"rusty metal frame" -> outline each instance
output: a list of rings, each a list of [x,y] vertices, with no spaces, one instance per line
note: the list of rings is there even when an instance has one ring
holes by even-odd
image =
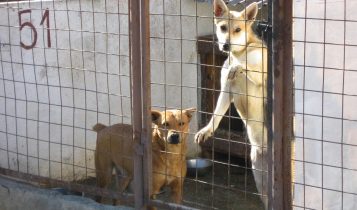
[[[269,209],[280,210],[287,210],[292,209],[292,170],[291,157],[293,149],[293,68],[292,43],[292,24],[293,4],[293,0],[272,0],[270,11],[272,27],[270,50],[270,83],[268,86],[273,89],[268,91],[273,95],[270,98],[271,119],[272,125],[270,132],[270,137],[269,146],[271,149],[269,164],[271,167],[271,174],[269,186],[270,196]]]
[[[136,146],[135,150],[134,163],[135,205],[135,209],[143,209],[148,203],[151,190],[151,161],[143,161],[146,160],[151,160],[151,124],[150,111],[151,107],[150,76],[150,59],[149,20],[149,1],[143,1],[129,0],[129,30],[130,62],[132,74],[132,79],[131,83],[132,89],[132,108],[134,140]]]

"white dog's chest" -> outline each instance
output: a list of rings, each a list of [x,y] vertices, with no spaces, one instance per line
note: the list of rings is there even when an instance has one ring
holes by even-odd
[[[230,64],[235,65],[240,65],[244,68],[248,66],[254,65],[258,65],[263,63],[262,60],[262,51],[260,50],[253,50],[249,51],[246,51],[237,55],[230,55],[229,60]]]

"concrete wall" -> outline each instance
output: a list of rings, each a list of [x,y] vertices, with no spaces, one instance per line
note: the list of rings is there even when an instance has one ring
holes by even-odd
[[[90,130],[98,121],[107,124],[121,122],[130,123],[130,102],[128,46],[128,16],[125,2],[115,7],[107,7],[108,11],[114,13],[106,16],[104,4],[100,1],[86,1],[57,1],[53,2],[14,3],[0,5],[1,77],[0,100],[1,106],[0,125],[1,135],[0,166],[11,169],[65,180],[80,179],[87,175],[93,175],[94,169],[94,163],[93,158],[96,139],[96,134]],[[20,34],[18,11],[31,8],[31,17],[29,13],[22,14],[22,22],[31,22],[37,30],[38,40],[33,49],[25,50],[19,46],[20,40],[28,46],[34,39],[31,35],[30,27],[25,26]],[[48,47],[46,29],[39,25],[46,8],[49,9],[50,36],[52,47]],[[80,9],[87,12],[80,13]],[[105,25],[107,19],[108,26]]]
[[[91,129],[97,122],[112,124],[120,122],[131,123],[128,36],[128,27],[127,0],[109,0],[103,1],[82,0],[80,1],[42,1],[0,4],[0,167],[13,169],[28,173],[66,180],[82,179],[87,176],[94,176],[94,155],[96,135]],[[206,3],[197,3],[192,0],[150,0],[151,24],[152,104],[155,109],[197,107],[197,71],[199,59],[196,53],[196,36],[213,33],[211,5]],[[31,8],[31,13],[21,14],[21,23],[31,22],[37,31],[37,42],[33,49],[27,50],[20,46],[20,40],[26,45],[30,45],[34,40],[31,28],[27,25],[20,32],[18,12]],[[40,25],[46,8],[49,8],[49,18],[51,47],[48,46],[47,28]],[[189,156],[193,156],[199,152],[198,146],[189,141],[190,145]],[[197,119],[194,117],[191,130],[193,134],[197,129]]]
[[[357,142],[356,138],[357,124],[357,90],[356,86],[357,72],[356,54],[357,56],[356,38],[357,2],[352,0],[338,1],[321,1],[317,0],[309,1],[294,0],[294,41],[295,87],[295,99],[296,125],[295,129],[296,139],[296,177],[294,205],[311,209],[326,209],[330,210],[339,209],[357,209],[357,180]],[[344,11],[344,3],[346,3],[346,11]],[[295,209],[303,209],[296,206]],[[330,19],[325,21],[320,19]]]

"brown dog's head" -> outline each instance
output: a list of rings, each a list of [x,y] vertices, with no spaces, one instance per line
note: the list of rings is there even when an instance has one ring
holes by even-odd
[[[239,12],[235,11],[230,11],[226,5],[223,0],[214,0],[214,13],[216,29],[216,33],[218,40],[220,50],[226,52],[238,52],[244,48],[251,37],[254,36],[254,32],[252,30],[252,25],[257,15],[258,11],[258,6],[256,2],[254,2],[247,6],[244,10]]]
[[[184,143],[187,137],[189,129],[189,123],[192,118],[192,113],[196,111],[195,107],[190,109],[180,110],[168,110],[160,112],[161,111],[151,111],[152,121],[155,125],[156,131],[156,135],[158,135],[159,139],[165,141],[161,143],[178,145],[177,144]]]

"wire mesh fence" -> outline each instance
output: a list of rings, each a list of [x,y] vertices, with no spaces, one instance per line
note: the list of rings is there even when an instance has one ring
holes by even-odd
[[[354,25],[356,18],[354,12],[357,6],[355,2],[350,0],[336,1],[294,1],[294,58],[295,80],[294,92],[295,96],[296,142],[296,154],[293,160],[295,164],[294,197],[294,209],[355,209],[357,205],[356,172],[355,155],[356,148],[354,138],[356,113],[355,108],[355,86],[353,81],[355,68],[353,56],[356,52],[354,37],[355,31]]]
[[[60,181],[67,182],[72,181],[79,182],[95,176],[95,165],[96,133],[91,129],[98,121],[107,125],[117,123],[131,123],[130,59],[128,47],[129,43],[129,13],[127,1],[107,1],[103,2],[95,1],[18,1],[1,3],[1,30],[0,40],[1,44],[1,99],[2,103],[1,122],[1,168]],[[92,193],[96,191],[93,187]]]
[[[257,33],[260,41],[254,46],[249,46],[250,42],[236,43],[227,41],[231,46],[240,47],[245,46],[256,51],[266,60],[266,48],[263,40],[268,26],[257,23],[267,22],[267,5],[265,5],[265,13],[261,12],[257,17],[258,21],[241,18],[245,15],[244,8],[252,2],[241,2],[230,9],[242,12],[240,16],[215,16],[213,12],[218,1],[212,4],[180,1],[156,1],[150,5],[150,18],[151,66],[152,108],[161,110],[182,109],[189,107],[196,106],[198,115],[197,116],[198,126],[194,124],[190,126],[188,146],[184,146],[178,151],[179,155],[186,156],[192,161],[206,161],[206,165],[211,165],[211,171],[206,172],[203,177],[195,168],[190,174],[190,165],[186,166],[189,173],[185,177],[186,171],[177,176],[186,178],[180,192],[184,205],[206,209],[260,209],[264,208],[261,199],[267,203],[267,180],[268,172],[267,163],[262,163],[264,158],[268,158],[267,147],[263,136],[267,134],[265,127],[263,116],[253,116],[251,111],[246,110],[245,116],[241,117],[236,113],[237,104],[233,105],[226,114],[228,107],[224,108],[219,112],[215,111],[220,95],[231,94],[232,100],[239,97],[244,98],[246,104],[255,103],[259,108],[258,112],[264,109],[264,102],[267,98],[265,91],[266,83],[265,79],[267,67],[263,62],[256,64],[258,79],[264,81],[263,88],[249,93],[248,76],[240,76],[241,83],[247,84],[245,91],[221,88],[219,83],[221,72],[229,67],[232,58],[228,58],[229,53],[222,53],[218,46],[225,44],[215,38],[215,31],[220,29],[215,23],[217,19],[227,21],[226,28],[234,27],[233,21],[239,22],[249,33],[252,23],[262,27]],[[225,118],[220,125],[224,124],[223,129],[213,128],[213,137],[205,141],[199,146],[193,142],[196,131],[206,126],[218,127],[219,120],[207,126],[210,117],[217,118]],[[252,143],[248,138],[244,125],[252,127],[262,133],[256,135],[258,141]],[[251,156],[262,161],[251,168]],[[156,196],[166,202],[169,201],[166,194]],[[246,63],[242,63],[247,72],[256,70],[247,68]],[[156,172],[153,168],[153,182],[157,181],[155,177]],[[258,6],[264,9],[264,2],[260,1]],[[202,157],[206,158],[203,160],[190,159]],[[167,178],[170,172],[164,171]],[[248,56],[246,52],[242,52],[243,56]],[[229,105],[232,101],[224,101]],[[171,170],[169,165],[166,170]],[[198,163],[194,162],[194,168]],[[236,131],[230,128],[235,127]],[[221,9],[226,9],[223,5]]]
[[[265,209],[271,197],[271,189],[272,147],[267,140],[271,125],[266,107],[271,97],[267,92],[270,37],[272,3],[265,1],[229,1],[227,6],[223,1],[165,0],[139,1],[120,0],[34,1],[0,1],[0,173],[29,180],[44,187],[52,188],[60,186],[105,203],[129,205],[138,208],[147,204],[162,208],[237,209]],[[198,162],[188,166],[186,160],[205,161],[209,167],[202,174],[197,168]],[[205,128],[212,129],[209,138],[201,139],[200,144],[194,143]],[[232,71],[231,79],[227,78],[227,70]],[[223,105],[219,98],[226,98]]]

